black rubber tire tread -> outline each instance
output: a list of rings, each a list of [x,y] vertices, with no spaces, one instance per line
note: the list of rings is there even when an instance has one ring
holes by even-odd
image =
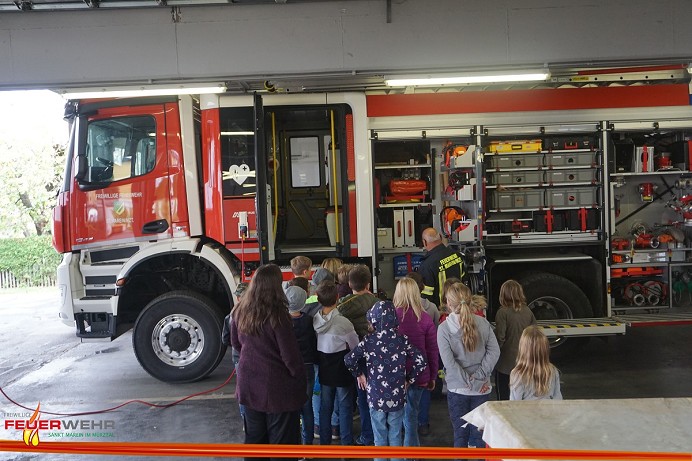
[[[532,272],[519,280],[524,290],[528,302],[543,296],[552,296],[563,300],[569,307],[574,318],[587,318],[593,316],[593,310],[588,298],[578,286],[569,280],[561,276],[543,272]],[[568,359],[578,353],[589,341],[590,337],[560,337],[558,341],[551,342],[551,359],[556,360]]]
[[[212,300],[194,291],[181,290],[166,293],[152,300],[140,313],[134,325],[132,336],[132,342],[136,358],[142,367],[152,376],[164,382],[171,383],[185,383],[197,381],[204,378],[217,367],[226,351],[226,346],[221,343],[222,326],[224,317],[221,311]],[[154,327],[161,318],[172,313],[183,314],[194,318],[202,327],[205,339],[204,349],[201,356],[188,366],[175,367],[162,362],[156,355],[151,346],[151,336]]]
[[[521,278],[519,281],[523,288],[527,301],[529,304],[535,299],[545,296],[549,296],[561,299],[566,303],[571,311],[574,318],[587,318],[593,316],[593,310],[590,302],[588,298],[578,286],[566,278],[553,274],[542,272],[537,272]]]

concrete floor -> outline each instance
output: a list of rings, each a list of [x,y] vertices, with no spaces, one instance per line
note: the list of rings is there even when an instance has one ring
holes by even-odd
[[[0,293],[0,311],[4,320],[0,342],[0,387],[13,399],[31,409],[39,403],[43,412],[70,413],[91,411],[113,407],[134,398],[160,404],[169,403],[189,395],[221,386],[232,373],[230,353],[211,376],[199,383],[172,385],[158,382],[141,369],[132,352],[130,335],[126,334],[112,342],[86,343],[80,344],[73,331],[59,322],[56,316],[57,294],[56,290],[35,290],[28,292]],[[592,339],[576,356],[556,362],[562,373],[562,393],[566,399],[677,397],[692,397],[692,326],[631,328],[625,336]],[[88,418],[113,421],[112,437],[51,439],[43,437],[41,441],[183,442],[224,444],[243,443],[243,433],[232,381],[226,386],[167,409],[155,409],[139,404],[130,404],[118,410]],[[431,435],[422,437],[422,444],[429,446],[452,446],[452,436],[445,400],[433,400],[431,411]],[[101,460],[190,459],[194,458],[96,456],[83,456],[48,454],[0,453],[0,460]],[[0,396],[0,410],[5,420],[14,412],[28,413]],[[0,426],[0,439],[21,441],[21,431],[4,429]]]

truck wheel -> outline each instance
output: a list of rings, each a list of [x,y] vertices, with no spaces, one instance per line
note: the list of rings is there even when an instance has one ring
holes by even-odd
[[[132,337],[134,352],[140,364],[150,375],[164,382],[175,383],[193,382],[204,378],[216,368],[224,354],[226,349],[221,343],[223,315],[212,301],[192,291],[175,291],[160,296],[151,301],[139,315],[135,323]]]
[[[586,295],[578,286],[566,278],[550,273],[537,272],[529,275],[519,280],[524,290],[528,305],[537,320],[553,320],[592,317],[593,313],[592,307]],[[562,353],[568,353],[565,347],[569,342],[570,350],[577,346],[585,343],[584,338],[572,338],[560,337],[552,337],[550,341],[551,347],[555,349],[559,347]]]

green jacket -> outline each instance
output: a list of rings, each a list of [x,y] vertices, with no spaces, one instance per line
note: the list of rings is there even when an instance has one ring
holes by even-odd
[[[363,294],[354,294],[348,295],[340,299],[337,308],[342,315],[351,321],[358,335],[360,340],[369,333],[368,329],[369,325],[366,316],[367,311],[376,303],[380,300],[371,293],[365,293]]]

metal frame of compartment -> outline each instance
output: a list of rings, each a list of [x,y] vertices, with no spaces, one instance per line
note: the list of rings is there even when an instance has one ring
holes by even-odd
[[[558,135],[559,129],[555,126],[550,132],[544,127],[533,129],[517,129],[517,133],[498,134],[491,128],[487,130],[490,141],[485,148],[484,161],[487,205],[485,227],[487,243],[533,243],[551,241],[596,241],[601,238],[603,226],[603,152],[599,131],[594,124],[582,127],[583,132],[567,135]]]

